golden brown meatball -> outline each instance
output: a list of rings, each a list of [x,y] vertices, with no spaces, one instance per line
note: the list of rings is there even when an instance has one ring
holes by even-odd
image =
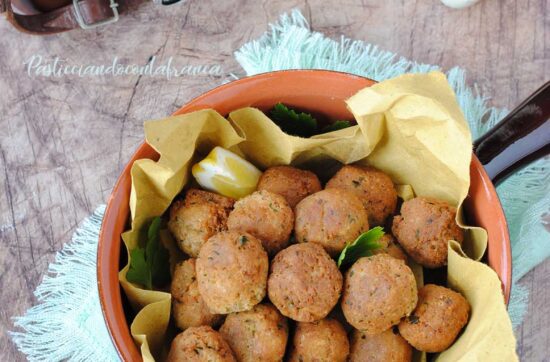
[[[224,341],[220,334],[208,326],[202,326],[198,327],[192,327],[177,335],[172,342],[169,354],[167,360],[169,362],[178,362],[182,361],[191,362],[236,362],[234,355],[226,341]]]
[[[220,333],[230,346],[238,360],[242,362],[253,362],[257,361],[274,362],[282,361],[285,353],[288,336],[288,328],[286,318],[281,315],[276,308],[271,305],[259,304],[249,311],[234,313],[228,315],[224,323],[220,329]]]
[[[395,210],[397,202],[397,193],[390,177],[383,172],[373,167],[353,165],[346,165],[339,170],[326,184],[326,189],[335,188],[346,189],[359,197],[368,213],[368,218],[370,226],[382,225],[388,216],[392,214]]]
[[[350,348],[348,338],[345,330],[339,322],[333,319],[323,319],[319,321],[308,323],[298,323],[295,332],[293,340],[293,346],[290,356],[289,362],[345,362],[349,353]]]
[[[221,315],[212,313],[200,295],[196,278],[195,267],[195,259],[192,258],[178,264],[175,269],[172,277],[171,292],[173,299],[172,312],[173,310],[173,317],[178,328],[183,329],[204,325],[215,326],[219,324],[222,319]]]
[[[350,362],[411,362],[413,350],[404,338],[400,336],[395,326],[382,333],[370,336],[358,330],[354,331],[351,344]]]
[[[380,244],[381,248],[373,250],[372,253],[376,255],[377,254],[386,254],[398,259],[400,259],[406,262],[407,260],[407,256],[391,234],[385,234],[376,242]]]
[[[410,314],[417,304],[417,289],[414,275],[410,268],[402,261],[385,254],[380,254],[370,257],[364,257],[355,262],[346,274],[342,304],[342,309],[347,321],[357,329],[361,330],[370,335],[378,334],[397,324],[404,317]]]
[[[192,189],[187,192],[185,201],[177,201],[172,204],[170,211],[170,219],[168,223],[168,227],[178,244],[181,250],[193,257],[197,256],[202,246],[208,238],[219,232],[227,229],[227,218],[235,200],[206,191]]]
[[[232,209],[234,204],[235,200],[229,197],[224,196],[208,191],[197,189],[189,189],[186,194],[184,201],[184,206],[190,206],[195,204],[210,203],[217,205],[228,210]]]
[[[295,236],[298,242],[310,242],[317,243],[323,246],[328,253],[333,256],[337,255],[345,247],[346,243],[354,240],[363,232],[368,231],[369,226],[367,213],[358,198],[353,194],[345,190],[337,189],[327,189],[311,195],[302,200],[295,208],[296,217],[295,224]]]
[[[294,244],[276,255],[271,265],[271,271],[268,281],[268,294],[271,301],[279,310],[282,314],[297,321],[312,322],[324,318],[337,303],[341,292],[343,278],[335,263],[320,245],[312,243]]]
[[[444,287],[431,284],[427,284],[419,290],[418,297],[418,305],[411,315],[399,324],[399,330],[402,336],[414,347],[419,350],[427,352],[440,352],[446,349],[452,344],[463,327],[467,324],[470,307],[468,301],[460,294],[450,289]]]
[[[280,250],[287,246],[294,222],[294,213],[286,201],[282,196],[266,191],[258,191],[241,199],[235,203],[234,210],[230,213],[227,221],[228,229],[240,232],[247,232],[259,239],[269,255],[274,255]]]
[[[321,185],[319,179],[313,172],[289,166],[276,166],[267,169],[260,178],[257,188],[259,190],[266,190],[280,195],[284,197],[292,209],[305,197],[321,190]]]
[[[455,240],[461,244],[463,240],[463,231],[456,223],[455,219],[456,215],[456,209],[445,202],[433,199],[421,197],[418,197],[404,202],[401,208],[401,215],[395,216],[393,222],[392,231],[400,244],[411,257],[418,263],[428,268],[434,268],[441,267],[447,264],[448,240]]]
[[[261,301],[265,297],[268,271],[268,257],[259,240],[250,234],[231,231],[225,231],[215,235],[208,240],[201,249],[196,264],[197,279],[200,293],[210,310],[214,313],[224,314],[248,310]]]

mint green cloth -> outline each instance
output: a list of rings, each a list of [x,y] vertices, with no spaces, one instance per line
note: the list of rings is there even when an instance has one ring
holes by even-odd
[[[25,354],[29,361],[60,361],[64,360],[77,361],[119,361],[118,355],[110,338],[101,310],[97,286],[97,248],[99,233],[105,209],[102,204],[91,216],[87,218],[75,233],[72,238],[56,256],[55,261],[50,264],[42,282],[34,292],[39,303],[26,311],[24,316],[15,318],[15,325],[21,331],[9,333],[20,351]]]
[[[35,294],[39,304],[28,310],[24,316],[15,318],[15,326],[19,331],[10,333],[14,342],[30,361],[119,361],[118,356],[107,331],[99,303],[96,274],[97,241],[105,206],[100,206],[93,215],[89,217],[75,233],[72,240],[59,252]],[[310,31],[308,24],[300,12],[294,11],[289,15],[283,15],[278,23],[271,25],[271,30],[258,40],[245,45],[234,54],[248,75],[283,69],[330,69],[362,75],[379,81],[409,72],[423,72],[439,68],[432,65],[418,64],[366,43],[343,38],[339,41],[328,39],[322,34]],[[550,235],[542,225],[542,215],[547,212],[550,204],[550,183],[549,160],[542,160],[513,176],[497,188],[507,216],[512,242],[514,281],[509,311],[514,325],[521,323],[528,298],[527,290],[521,286],[520,278],[550,255]],[[488,107],[485,100],[475,88],[465,86],[464,71],[459,68],[452,68],[447,74],[475,137],[481,135],[505,115],[506,111]]]

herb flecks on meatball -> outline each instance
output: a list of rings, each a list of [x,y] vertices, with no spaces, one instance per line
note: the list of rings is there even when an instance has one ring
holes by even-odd
[[[402,336],[414,347],[419,350],[427,352],[440,352],[448,348],[455,340],[461,330],[467,323],[469,316],[470,307],[468,301],[460,294],[448,288],[431,284],[428,284],[419,290],[419,294],[418,304],[413,312],[409,317],[404,319],[399,325],[399,330]]]
[[[418,263],[428,268],[437,268],[447,265],[448,247],[448,240],[454,240],[462,244],[463,238],[463,231],[456,223],[456,209],[443,201],[422,197],[417,197],[403,203],[400,215],[394,217],[392,231],[399,243],[412,258]]]
[[[337,188],[344,189],[353,193],[361,200],[368,214],[369,224],[373,226],[383,225],[385,221],[395,210],[397,202],[397,193],[390,177],[383,172],[373,167],[367,166],[345,165],[327,182],[326,189]]]
[[[363,206],[358,198],[352,193],[348,191],[339,189],[326,189],[309,196],[302,200],[295,208],[295,236],[297,241],[303,243],[307,242],[316,243],[324,247],[330,255],[335,256],[342,251],[347,243],[354,240],[362,233],[369,230],[368,216]]]
[[[351,345],[350,362],[410,362],[412,359],[413,350],[411,346],[399,333],[395,326],[379,334],[373,335],[369,335],[356,329],[353,333]]]
[[[170,218],[168,223],[168,227],[177,242],[180,249],[191,257],[197,257],[202,246],[209,238],[219,232],[227,229],[227,219],[235,200],[211,192],[195,189],[190,189],[187,193],[184,201],[177,201],[173,203],[170,209]]]
[[[346,274],[344,289],[341,305],[346,320],[354,327],[370,335],[378,334],[399,323],[402,318],[409,315],[415,307],[417,302],[417,289],[416,282],[413,272],[403,261],[384,254],[380,254],[370,257],[363,257],[353,264]]]
[[[287,246],[294,223],[294,213],[286,201],[283,196],[266,191],[258,191],[241,199],[235,203],[233,211],[229,215],[227,222],[228,229],[234,231],[250,233],[261,241],[264,248],[269,255],[273,255]]]
[[[223,339],[219,333],[208,326],[201,326],[199,327],[191,327],[176,336],[172,342],[169,354],[167,358],[167,362],[177,362],[181,361],[196,362],[237,362],[227,342]]]
[[[250,234],[231,231],[224,231],[213,236],[202,247],[196,262],[196,268],[199,290],[202,297],[212,312],[222,314],[248,310],[260,302],[265,297],[268,271],[268,257],[259,240]]]
[[[178,328],[184,330],[190,327],[195,327],[203,325],[216,326],[221,322],[222,316],[218,314],[212,313],[204,301],[199,292],[195,269],[196,267],[195,259],[191,258],[178,264],[174,271],[171,284],[172,306],[173,317]]]
[[[282,316],[276,308],[268,304],[258,304],[252,310],[229,314],[226,319],[220,330],[223,337],[229,344],[239,361],[244,362],[253,362],[257,361],[274,362],[282,361],[285,353],[288,336],[288,327],[286,318]]]
[[[264,190],[281,195],[285,198],[291,208],[294,208],[301,200],[310,195],[321,190],[321,185],[319,179],[313,172],[289,166],[276,166],[267,169],[260,178],[257,188],[259,190]]]
[[[271,301],[279,310],[282,314],[296,321],[311,322],[324,318],[333,308],[337,304],[341,291],[343,278],[334,261],[320,245],[312,243],[302,243],[293,245],[283,250],[276,255],[271,265],[271,270],[268,282],[268,294]]]
[[[290,355],[289,362],[345,362],[349,354],[350,347],[346,331],[340,323],[334,319],[323,319],[319,321],[308,323],[301,322],[297,324],[293,340],[293,346]]]

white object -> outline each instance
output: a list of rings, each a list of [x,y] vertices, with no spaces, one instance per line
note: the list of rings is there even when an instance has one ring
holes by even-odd
[[[441,0],[441,2],[447,6],[452,8],[459,9],[465,8],[473,5],[479,1],[480,0]]]
[[[262,172],[251,163],[234,153],[221,147],[217,146],[203,160],[195,164],[192,168],[192,173],[198,183],[204,188],[222,195],[238,199],[248,195],[255,191],[258,182]]]

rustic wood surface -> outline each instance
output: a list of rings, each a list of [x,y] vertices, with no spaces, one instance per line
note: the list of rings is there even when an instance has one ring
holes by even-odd
[[[116,55],[122,63],[146,64],[153,54],[161,61],[171,56],[180,65],[221,64],[225,73],[244,74],[233,58],[233,51],[249,40],[257,38],[278,15],[295,7],[301,8],[314,29],[336,38],[342,35],[378,44],[382,48],[421,62],[441,65],[446,69],[458,64],[469,71],[469,82],[477,82],[485,93],[492,96],[491,104],[510,109],[550,77],[550,2],[546,0],[485,0],[466,10],[451,10],[436,0],[401,1],[356,0],[328,1],[311,0],[245,1],[190,0],[170,7],[155,6],[150,0],[130,6],[117,24],[90,31],[76,31],[48,37],[35,37],[19,33],[0,17],[0,259],[0,359],[4,361],[25,360],[6,336],[12,326],[11,316],[20,315],[36,302],[32,292],[40,282],[48,265],[82,220],[107,199],[121,169],[143,137],[142,124],[144,120],[166,116],[193,97],[219,84],[224,77],[190,76],[168,80],[160,77],[134,76],[84,78],[75,77],[37,77],[26,74],[24,63],[33,53],[48,58],[58,56],[73,64],[109,64]],[[524,361],[550,360],[550,259],[523,278],[523,283],[532,291],[528,314],[518,333],[518,352]]]

